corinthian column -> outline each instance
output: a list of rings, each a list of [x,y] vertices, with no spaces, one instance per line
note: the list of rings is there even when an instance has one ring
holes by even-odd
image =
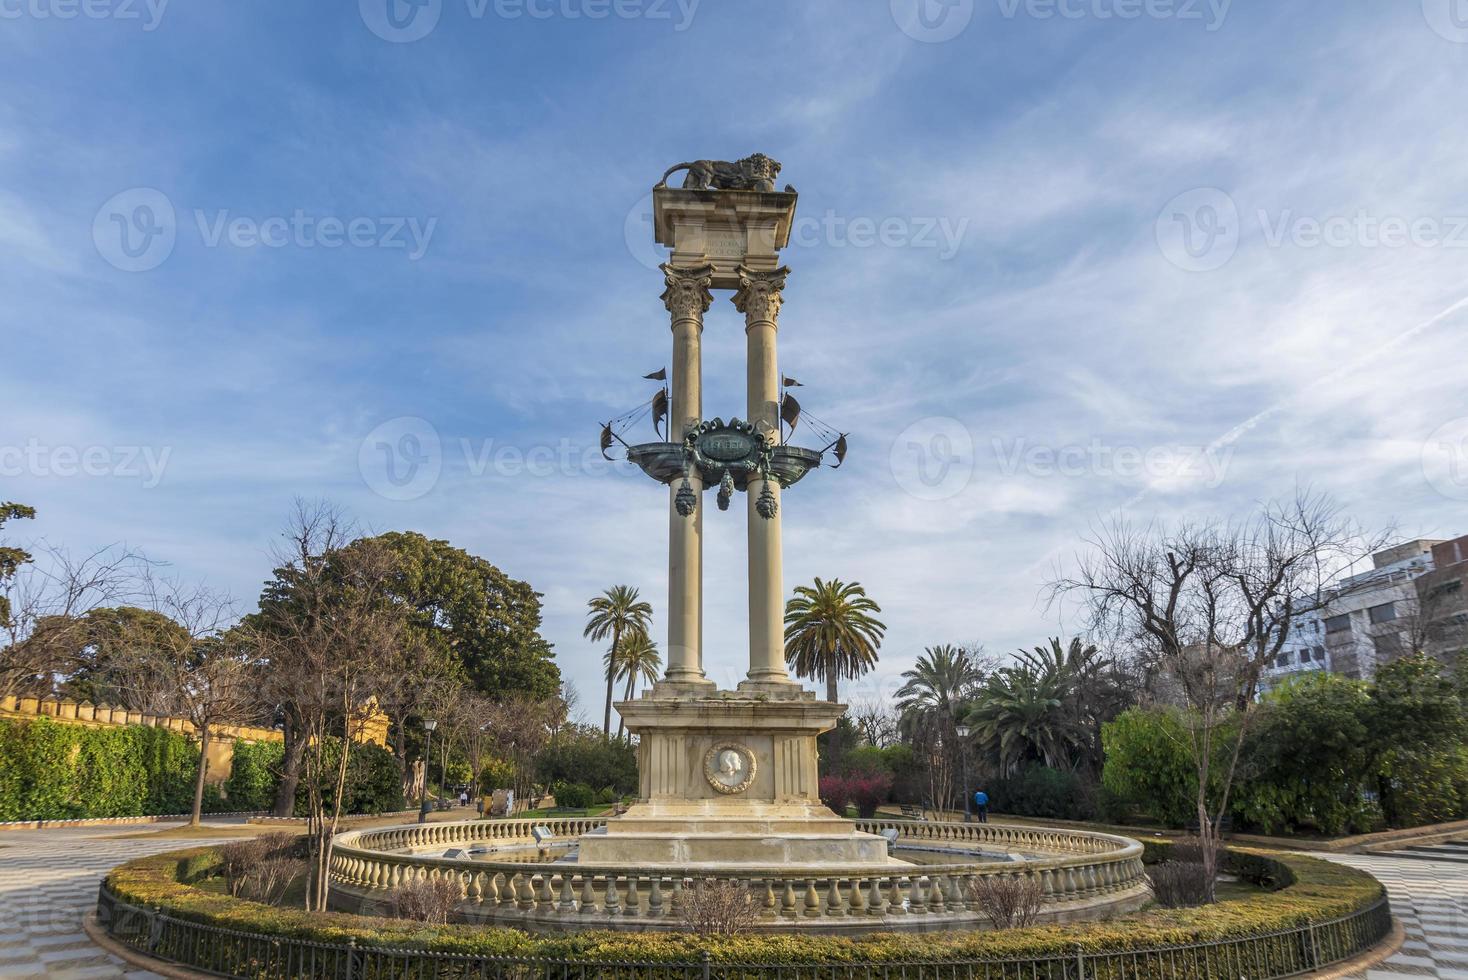
[[[678,512],[677,498],[683,480],[675,480],[670,486],[669,585],[667,660],[666,681],[677,684],[708,684],[702,664],[701,645],[702,603],[702,481],[696,470],[687,476],[697,504],[688,517]],[[701,386],[701,337],[704,316],[712,302],[713,267],[683,268],[663,265],[667,289],[662,296],[671,317],[673,346],[669,424],[670,441],[681,442],[688,429],[702,419]]]
[[[780,499],[780,486],[776,479],[765,480],[757,476],[750,479],[746,491],[748,518],[749,631],[750,661],[746,686],[792,685],[784,660],[783,619],[784,614]],[[739,311],[745,314],[747,345],[747,417],[770,441],[780,440],[779,389],[776,343],[783,288],[789,271],[785,266],[768,272],[739,267],[740,288],[732,300]],[[759,513],[759,500],[767,492],[774,497],[775,509],[769,518]]]

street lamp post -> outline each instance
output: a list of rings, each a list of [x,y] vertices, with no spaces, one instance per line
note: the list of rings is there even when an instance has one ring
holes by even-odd
[[[423,724],[427,734],[424,755],[424,780],[420,795],[420,807],[418,823],[423,824],[427,822],[429,812],[428,791],[427,791],[431,758],[431,742],[432,734],[436,727],[436,720],[425,720]]]
[[[955,730],[960,742],[959,748],[961,768],[962,792],[964,801],[965,823],[970,822],[972,814],[972,796],[970,792],[967,761],[968,757],[968,741],[973,729],[965,725],[958,725]]]

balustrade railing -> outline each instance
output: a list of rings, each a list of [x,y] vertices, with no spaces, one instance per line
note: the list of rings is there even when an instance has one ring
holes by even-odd
[[[1076,831],[886,820],[860,821],[857,828],[871,833],[896,828],[902,840],[956,850],[996,848],[1028,855],[1021,860],[975,863],[971,860],[926,865],[831,867],[818,874],[779,867],[688,873],[676,869],[586,865],[571,861],[496,861],[493,853],[452,858],[413,852],[483,845],[486,850],[533,841],[532,831],[540,826],[565,843],[604,824],[603,819],[504,820],[418,825],[346,833],[338,836],[330,869],[338,904],[375,912],[394,889],[416,879],[456,880],[461,891],[460,915],[472,921],[554,928],[577,924],[616,929],[682,928],[682,898],[690,878],[735,881],[748,887],[759,908],[761,929],[815,928],[828,931],[870,931],[876,919],[884,929],[922,929],[929,920],[978,921],[981,914],[972,897],[981,876],[1024,878],[1035,883],[1043,897],[1042,917],[1063,918],[1083,908],[1141,899],[1146,894],[1141,845],[1125,838]]]

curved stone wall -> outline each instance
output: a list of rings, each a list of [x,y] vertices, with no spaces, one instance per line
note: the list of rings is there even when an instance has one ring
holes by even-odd
[[[761,906],[758,931],[849,933],[981,928],[988,924],[970,898],[972,884],[981,876],[1029,877],[1045,895],[1041,922],[1075,921],[1139,907],[1150,896],[1142,865],[1142,844],[1127,838],[1088,832],[975,824],[874,820],[857,822],[859,831],[898,830],[901,844],[1011,851],[1029,855],[1014,862],[927,864],[880,869],[831,867],[817,876],[774,868],[699,875],[747,884]],[[333,906],[347,910],[380,913],[391,890],[415,878],[458,878],[463,895],[459,913],[465,921],[547,931],[572,929],[677,930],[685,928],[679,908],[686,877],[667,868],[596,867],[572,862],[525,863],[408,854],[418,849],[533,844],[533,828],[546,827],[559,842],[568,842],[605,824],[604,818],[548,820],[501,820],[407,826],[343,833],[336,838],[331,866]]]

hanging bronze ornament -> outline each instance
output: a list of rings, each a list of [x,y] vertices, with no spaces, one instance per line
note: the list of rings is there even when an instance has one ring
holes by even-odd
[[[721,480],[717,501],[720,511],[727,511],[735,489],[732,476],[726,467]]]
[[[685,475],[675,497],[675,505],[680,516],[687,518],[695,512],[697,504],[697,496],[692,489],[690,482]]]
[[[762,490],[756,502],[757,513],[766,520],[773,519],[778,511],[778,502],[770,487],[768,480],[763,483]]]

